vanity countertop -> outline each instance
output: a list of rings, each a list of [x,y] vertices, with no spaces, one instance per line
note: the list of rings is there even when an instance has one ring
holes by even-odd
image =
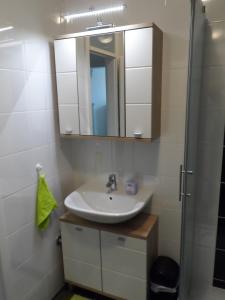
[[[145,213],[142,213],[131,219],[125,222],[116,224],[108,224],[98,223],[86,220],[75,215],[69,212],[67,212],[60,217],[60,222],[64,222],[96,229],[124,235],[132,237],[146,240],[155,226],[157,226],[158,221],[158,217],[154,215],[150,215]]]

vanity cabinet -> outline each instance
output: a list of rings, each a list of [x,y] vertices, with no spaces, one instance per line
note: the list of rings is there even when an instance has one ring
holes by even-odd
[[[149,276],[150,268],[153,260],[157,255],[157,217],[141,214],[129,221],[119,224],[101,224],[90,222],[75,216],[70,213],[67,213],[60,218],[61,222],[62,244],[63,250],[64,272],[66,281],[77,286],[80,286],[85,288],[116,299],[141,300],[148,300]]]
[[[133,139],[145,139],[149,141],[160,137],[161,111],[162,54],[163,36],[162,31],[154,24],[141,24],[110,28],[71,34],[60,37],[54,41],[57,85],[58,97],[60,132],[62,136],[85,137],[93,137],[112,138],[128,140]]]

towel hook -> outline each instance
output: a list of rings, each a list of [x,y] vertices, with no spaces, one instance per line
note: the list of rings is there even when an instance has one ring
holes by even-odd
[[[39,163],[37,163],[36,166],[36,170],[38,174],[39,175],[40,175],[43,169],[43,166]]]

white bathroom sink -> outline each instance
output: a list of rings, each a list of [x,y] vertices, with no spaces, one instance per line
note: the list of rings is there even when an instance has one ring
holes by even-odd
[[[88,220],[97,222],[102,223],[118,223],[123,222],[130,219],[140,213],[146,205],[150,200],[152,196],[152,192],[149,187],[143,186],[139,189],[138,193],[134,196],[127,195],[124,191],[123,187],[119,185],[118,190],[113,192],[109,194],[106,191],[105,185],[100,183],[88,183],[82,186],[65,198],[65,205],[68,210],[76,215]]]

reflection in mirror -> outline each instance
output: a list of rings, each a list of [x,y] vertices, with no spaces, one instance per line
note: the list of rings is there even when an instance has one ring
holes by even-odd
[[[113,33],[88,37],[81,37],[77,39],[77,55],[78,77],[80,127],[81,135],[114,136],[124,136],[124,81],[124,54],[123,35],[122,31],[117,33]]]

